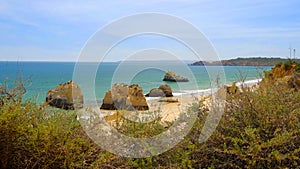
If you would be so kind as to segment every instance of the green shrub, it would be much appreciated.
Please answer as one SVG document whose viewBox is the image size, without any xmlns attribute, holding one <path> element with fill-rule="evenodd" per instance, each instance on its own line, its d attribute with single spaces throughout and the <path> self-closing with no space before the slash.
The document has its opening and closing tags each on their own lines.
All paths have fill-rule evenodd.
<svg viewBox="0 0 300 169">
<path fill-rule="evenodd" d="M 294 68 L 296 72 L 300 72 L 300 64 L 298 62 L 295 66 L 295 68 Z"/>
<path fill-rule="evenodd" d="M 19 92 L 16 90 L 14 91 L 8 91 L 1 94 L 0 99 L 3 104 L 0 108 L 0 168 L 81 168 L 91 163 L 90 160 L 95 160 L 90 156 L 95 152 L 99 152 L 99 150 L 88 138 L 82 130 L 74 112 L 70 111 L 65 111 L 45 106 L 39 106 L 28 101 L 21 102 L 13 92 Z"/>
<path fill-rule="evenodd" d="M 279 62 L 275 64 L 275 67 L 281 67 L 282 63 L 283 62 Z"/>
<path fill-rule="evenodd" d="M 286 70 L 286 71 L 290 69 L 292 65 L 292 62 L 290 61 L 288 61 L 284 63 L 284 70 Z"/>
<path fill-rule="evenodd" d="M 274 87 L 261 89 L 253 92 L 245 89 L 238 97 L 233 97 L 228 99 L 228 104 L 227 109 L 216 131 L 208 141 L 199 146 L 194 154 L 198 160 L 194 164 L 195 168 L 202 166 L 208 167 L 213 164 L 214 167 L 219 168 L 295 168 L 300 165 L 300 161 L 299 157 L 300 153 L 300 105 L 300 94 L 293 91 L 284 90 L 278 86 Z"/>
</svg>

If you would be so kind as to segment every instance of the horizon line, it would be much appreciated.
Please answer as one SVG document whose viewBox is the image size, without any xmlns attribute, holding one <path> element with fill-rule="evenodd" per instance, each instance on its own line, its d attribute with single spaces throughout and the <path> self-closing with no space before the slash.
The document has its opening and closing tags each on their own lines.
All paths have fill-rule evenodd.
<svg viewBox="0 0 300 169">
<path fill-rule="evenodd" d="M 0 60 L 0 62 L 64 62 L 75 63 L 79 61 L 69 60 Z M 221 59 L 221 61 L 227 60 L 231 60 L 241 58 L 246 58 L 244 59 L 251 58 L 269 58 L 286 59 L 300 59 L 300 58 L 290 58 L 287 56 L 283 57 L 285 56 L 237 56 L 237 57 L 225 59 Z M 120 60 L 116 61 L 103 61 L 101 62 L 110 63 L 114 63 L 127 61 L 132 62 L 152 61 L 179 61 L 177 60 Z M 185 62 L 189 61 L 191 62 L 200 61 L 206 61 L 210 62 L 215 60 L 192 60 L 186 59 L 188 60 L 181 60 Z M 82 61 L 79 63 L 87 63 L 94 62 L 96 61 Z"/>
</svg>

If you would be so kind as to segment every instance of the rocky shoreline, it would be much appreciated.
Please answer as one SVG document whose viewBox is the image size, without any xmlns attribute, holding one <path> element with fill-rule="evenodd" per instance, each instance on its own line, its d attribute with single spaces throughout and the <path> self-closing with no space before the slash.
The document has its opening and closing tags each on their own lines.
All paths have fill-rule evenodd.
<svg viewBox="0 0 300 169">
<path fill-rule="evenodd" d="M 129 117 L 134 116 L 147 119 L 146 117 L 151 116 L 159 116 L 163 122 L 164 121 L 171 122 L 175 120 L 179 117 L 181 113 L 187 111 L 187 108 L 193 103 L 199 103 L 200 100 L 202 100 L 204 104 L 200 111 L 203 109 L 208 110 L 210 109 L 211 99 L 211 95 L 207 96 L 200 92 L 196 93 L 189 93 L 178 95 L 173 95 L 171 87 L 165 84 L 158 87 L 160 88 L 154 88 L 148 93 L 144 95 L 141 87 L 137 84 L 128 85 L 124 84 L 115 84 L 112 89 L 107 91 L 102 103 L 99 107 L 100 112 L 102 117 L 109 121 L 113 122 L 119 115 L 115 114 L 122 112 L 122 114 Z M 242 85 L 233 83 L 233 85 L 229 86 L 224 86 L 228 94 L 233 94 L 237 92 Z M 68 83 L 59 84 L 57 88 L 62 89 L 69 89 L 71 88 L 66 86 L 76 86 L 77 84 L 72 81 L 66 82 Z M 67 109 L 63 106 L 59 106 L 47 103 L 51 106 L 68 110 L 74 110 L 73 108 Z M 159 89 L 160 96 L 156 95 L 154 96 L 150 93 L 157 90 Z M 154 99 L 146 100 L 147 97 L 151 98 L 151 96 L 156 98 Z M 246 87 L 249 87 L 258 83 L 258 80 L 257 83 L 253 83 Z M 64 98 L 67 96 L 59 95 L 59 98 Z M 48 93 L 55 93 L 52 89 Z M 75 89 L 80 91 L 78 85 Z M 67 104 L 73 104 L 72 102 Z M 59 92 L 62 94 L 63 92 Z"/>
<path fill-rule="evenodd" d="M 156 88 L 151 89 L 147 94 L 143 95 L 143 89 L 137 84 L 128 85 L 126 84 L 115 84 L 112 89 L 107 91 L 100 107 L 99 104 L 99 111 L 101 108 L 101 114 L 108 119 L 113 121 L 116 117 L 116 113 L 121 111 L 126 112 L 129 116 L 133 114 L 137 115 L 140 114 L 148 114 L 159 113 L 159 115 L 163 121 L 173 121 L 177 119 L 182 111 L 186 111 L 186 108 L 192 104 L 190 103 L 199 103 L 200 100 L 205 100 L 204 110 L 209 110 L 211 96 L 204 96 L 202 92 L 188 93 L 174 96 L 172 89 L 167 84 L 163 84 Z M 288 90 L 292 89 L 296 90 L 300 90 L 300 66 L 293 64 L 279 64 L 266 74 L 264 78 L 256 81 L 251 81 L 251 83 L 234 83 L 228 86 L 223 86 L 228 95 L 235 95 L 242 91 L 242 88 L 246 87 L 252 90 L 262 87 L 268 87 L 269 84 L 282 86 Z M 73 110 L 76 108 L 82 108 L 83 102 L 83 95 L 78 85 L 71 80 L 65 83 L 60 84 L 54 89 L 48 91 L 46 98 L 46 103 L 51 106 L 68 110 Z M 147 100 L 147 98 L 156 97 L 153 99 Z"/>
</svg>

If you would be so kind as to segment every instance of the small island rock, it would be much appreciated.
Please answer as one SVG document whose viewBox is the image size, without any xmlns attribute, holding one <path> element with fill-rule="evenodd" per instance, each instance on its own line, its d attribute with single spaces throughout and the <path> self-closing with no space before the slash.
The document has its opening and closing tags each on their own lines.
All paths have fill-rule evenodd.
<svg viewBox="0 0 300 169">
<path fill-rule="evenodd" d="M 189 81 L 188 78 L 178 75 L 175 73 L 171 71 L 167 71 L 164 76 L 163 81 L 179 82 L 187 82 Z"/>
</svg>

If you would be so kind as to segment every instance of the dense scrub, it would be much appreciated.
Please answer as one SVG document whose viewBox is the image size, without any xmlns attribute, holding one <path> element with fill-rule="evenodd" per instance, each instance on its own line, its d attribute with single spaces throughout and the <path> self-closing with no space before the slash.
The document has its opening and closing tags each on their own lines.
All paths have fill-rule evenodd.
<svg viewBox="0 0 300 169">
<path fill-rule="evenodd" d="M 229 96 L 228 101 L 227 109 L 214 135 L 205 143 L 199 146 L 199 159 L 208 159 L 196 162 L 199 166 L 208 165 L 212 165 L 216 167 L 251 168 L 279 168 L 283 167 L 294 168 L 300 165 L 300 129 L 300 101 L 300 92 L 290 91 L 283 89 L 278 86 L 267 88 L 262 88 L 252 92 L 246 89 L 241 93 L 235 95 Z"/>
<path fill-rule="evenodd" d="M 228 96 L 226 110 L 215 132 L 206 142 L 201 144 L 197 142 L 201 131 L 202 125 L 206 117 L 207 113 L 199 113 L 198 119 L 193 129 L 184 141 L 171 150 L 165 153 L 150 159 L 139 159 L 133 161 L 148 167 L 179 168 L 296 168 L 300 166 L 300 109 L 300 93 L 292 90 L 288 91 L 277 86 L 269 88 L 259 89 L 253 92 L 248 89 L 243 89 L 243 92 Z M 190 108 L 197 109 L 197 104 Z"/>
<path fill-rule="evenodd" d="M 244 88 L 238 93 L 228 95 L 225 112 L 216 130 L 210 138 L 204 143 L 198 143 L 199 135 L 208 112 L 201 111 L 202 103 L 190 105 L 190 111 L 199 111 L 196 123 L 185 139 L 172 149 L 157 156 L 140 159 L 134 159 L 119 157 L 101 149 L 88 138 L 77 121 L 75 113 L 71 111 L 64 111 L 34 104 L 29 101 L 22 102 L 17 99 L 12 99 L 5 93 L 1 93 L 0 122 L 0 168 L 7 168 L 296 168 L 300 166 L 300 92 L 293 89 L 287 89 L 280 86 L 271 85 L 258 88 L 254 91 Z M 128 135 L 146 137 L 166 130 L 157 123 L 141 124 L 124 121 L 122 126 L 118 126 L 121 132 Z M 139 132 L 134 132 L 137 127 Z"/>
<path fill-rule="evenodd" d="M 82 130 L 74 112 L 60 110 L 45 106 L 39 106 L 29 101 L 22 101 L 19 90 L 21 90 L 21 83 L 18 83 L 14 90 L 9 90 L 5 85 L 1 87 L 1 91 L 0 100 L 2 104 L 0 108 L 0 168 L 82 168 L 92 163 L 95 159 L 100 151 L 85 134 Z"/>
</svg>

